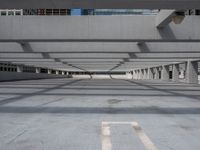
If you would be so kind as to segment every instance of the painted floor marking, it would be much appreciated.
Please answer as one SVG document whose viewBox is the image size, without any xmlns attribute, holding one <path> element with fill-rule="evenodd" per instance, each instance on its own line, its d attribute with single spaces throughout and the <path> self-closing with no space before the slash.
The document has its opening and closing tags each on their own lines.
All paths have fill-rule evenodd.
<svg viewBox="0 0 200 150">
<path fill-rule="evenodd" d="M 144 145 L 144 146 L 146 149 L 147 150 L 157 150 L 157 149 L 153 143 L 150 139 L 142 129 L 137 122 L 102 122 L 101 130 L 102 132 L 102 150 L 112 150 L 111 133 L 109 124 L 110 125 L 114 125 L 112 124 L 121 125 L 131 125 L 137 134 L 139 138 Z"/>
</svg>

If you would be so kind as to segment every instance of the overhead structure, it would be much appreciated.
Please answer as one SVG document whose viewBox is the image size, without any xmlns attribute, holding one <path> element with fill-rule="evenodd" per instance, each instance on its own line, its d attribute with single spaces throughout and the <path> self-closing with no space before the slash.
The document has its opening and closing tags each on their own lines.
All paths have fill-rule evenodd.
<svg viewBox="0 0 200 150">
<path fill-rule="evenodd" d="M 0 8 L 27 8 L 52 8 L 94 8 L 121 8 L 160 9 L 160 12 L 156 15 L 142 15 L 120 16 L 4 16 L 0 17 L 0 62 L 6 62 L 21 65 L 33 66 L 37 68 L 42 67 L 50 69 L 56 69 L 64 71 L 97 72 L 99 71 L 106 72 L 120 71 L 135 72 L 135 78 L 145 79 L 150 78 L 168 80 L 171 75 L 171 71 L 175 72 L 172 77 L 175 82 L 180 69 L 178 64 L 183 64 L 188 67 L 184 70 L 189 76 L 195 72 L 197 74 L 186 78 L 189 83 L 196 83 L 198 75 L 198 63 L 200 59 L 200 29 L 199 31 L 200 21 L 199 16 L 185 16 L 184 9 L 193 9 L 200 8 L 200 1 L 198 0 L 113 0 L 82 0 L 78 1 L 72 0 L 5 0 L 0 0 Z M 193 68 L 188 64 L 196 64 Z"/>
<path fill-rule="evenodd" d="M 15 8 L 23 9 L 32 8 L 80 8 L 84 8 L 101 9 L 99 8 L 106 9 L 122 9 L 124 8 L 129 9 L 127 8 L 133 9 L 131 8 L 138 9 L 178 9 L 176 10 L 185 9 L 195 9 L 200 8 L 200 1 L 198 0 L 0 0 L 0 8 L 12 9 Z"/>
<path fill-rule="evenodd" d="M 53 16 L 30 16 L 0 17 L 1 26 L 0 27 L 0 61 L 44 67 L 59 68 L 71 71 L 128 71 L 134 68 L 148 67 L 153 66 L 178 63 L 187 61 L 187 59 L 196 60 L 200 59 L 200 30 L 198 30 L 200 23 L 199 16 L 187 16 L 181 24 L 177 25 L 170 21 L 167 26 L 161 30 L 156 27 L 155 23 L 158 16 L 153 15 L 151 16 L 78 16 L 80 17 L 66 16 L 61 17 Z M 164 22 L 159 24 L 163 26 Z M 188 30 L 188 26 L 191 30 Z M 141 42 L 141 44 L 136 43 Z"/>
</svg>

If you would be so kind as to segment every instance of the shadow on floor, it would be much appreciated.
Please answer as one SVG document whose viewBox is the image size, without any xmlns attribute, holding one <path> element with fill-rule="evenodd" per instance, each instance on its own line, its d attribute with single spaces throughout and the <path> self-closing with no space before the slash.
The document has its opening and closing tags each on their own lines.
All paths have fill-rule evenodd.
<svg viewBox="0 0 200 150">
<path fill-rule="evenodd" d="M 50 113 L 72 114 L 174 114 L 178 115 L 185 114 L 200 114 L 200 108 L 198 107 L 175 107 L 171 108 L 167 107 L 154 107 L 156 106 L 150 107 L 120 107 L 116 108 L 112 107 L 28 107 L 4 106 L 5 107 L 0 107 L 0 113 L 44 113 Z"/>
</svg>

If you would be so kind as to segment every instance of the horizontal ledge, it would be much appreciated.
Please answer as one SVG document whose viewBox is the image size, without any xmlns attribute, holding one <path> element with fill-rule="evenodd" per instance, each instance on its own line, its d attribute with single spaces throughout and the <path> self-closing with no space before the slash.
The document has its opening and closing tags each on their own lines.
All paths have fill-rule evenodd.
<svg viewBox="0 0 200 150">
<path fill-rule="evenodd" d="M 193 53 L 196 54 L 200 54 L 200 51 L 172 51 L 174 52 L 170 51 L 158 51 L 154 52 L 153 50 L 153 52 L 149 51 L 134 52 L 123 50 L 121 51 L 40 51 L 42 52 L 36 51 L 32 51 L 28 52 L 28 51 L 10 51 L 6 52 L 6 51 L 1 52 L 0 50 L 0 54 L 46 54 L 44 53 L 49 54 L 120 54 L 118 55 L 123 54 L 139 54 L 143 53 L 147 54 L 151 53 L 156 54 L 183 54 L 181 53 L 185 54 L 189 54 Z"/>
<path fill-rule="evenodd" d="M 140 42 L 138 43 L 147 42 L 200 42 L 200 39 L 0 39 L 0 43 L 4 43 L 13 42 L 19 43 L 34 42 L 133 42 L 135 43 Z"/>
</svg>

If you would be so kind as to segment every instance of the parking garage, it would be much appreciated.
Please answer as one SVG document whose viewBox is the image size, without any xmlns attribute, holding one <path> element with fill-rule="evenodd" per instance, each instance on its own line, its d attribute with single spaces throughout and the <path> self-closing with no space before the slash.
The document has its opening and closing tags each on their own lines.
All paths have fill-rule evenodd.
<svg viewBox="0 0 200 150">
<path fill-rule="evenodd" d="M 80 1 L 68 0 L 54 0 L 50 2 L 46 0 L 30 0 L 17 2 L 13 0 L 0 0 L 0 8 L 4 15 L 0 17 L 0 150 L 7 150 L 130 150 L 134 149 L 139 150 L 200 150 L 199 140 L 200 134 L 200 62 L 200 20 L 198 15 L 200 2 L 196 0 L 151 0 L 147 2 L 143 0 L 139 1 L 120 0 L 94 1 L 84 0 Z M 132 9 L 157 10 L 150 14 L 112 15 L 110 10 L 108 15 L 85 15 L 73 16 L 69 14 L 71 8 L 94 9 L 115 9 L 115 14 L 118 9 Z M 59 9 L 54 15 L 54 9 Z M 36 10 L 41 13 L 35 14 Z M 51 14 L 47 13 L 51 9 Z"/>
</svg>

